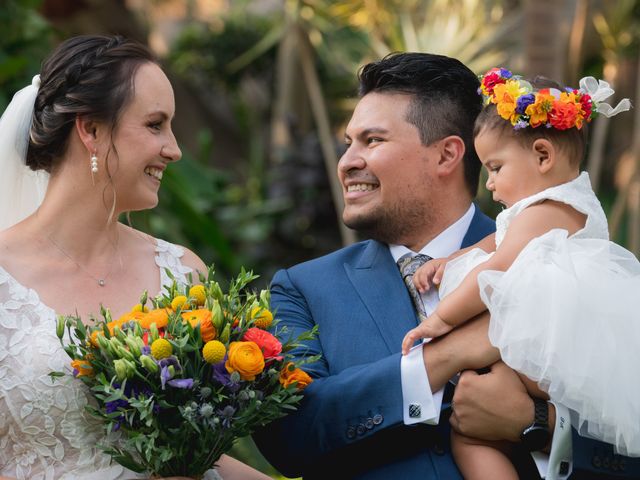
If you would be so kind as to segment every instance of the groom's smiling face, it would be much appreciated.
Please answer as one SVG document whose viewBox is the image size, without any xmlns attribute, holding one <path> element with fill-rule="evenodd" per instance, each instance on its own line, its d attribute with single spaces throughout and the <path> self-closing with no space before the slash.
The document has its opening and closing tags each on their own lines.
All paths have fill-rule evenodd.
<svg viewBox="0 0 640 480">
<path fill-rule="evenodd" d="M 423 145 L 417 127 L 407 121 L 407 113 L 412 97 L 406 94 L 371 92 L 360 100 L 345 131 L 346 150 L 338 164 L 338 175 L 343 188 L 344 203 L 343 220 L 346 225 L 381 241 L 409 245 L 412 237 L 420 230 L 420 226 L 429 222 L 430 213 L 433 209 L 431 188 L 433 181 L 434 148 Z"/>
</svg>

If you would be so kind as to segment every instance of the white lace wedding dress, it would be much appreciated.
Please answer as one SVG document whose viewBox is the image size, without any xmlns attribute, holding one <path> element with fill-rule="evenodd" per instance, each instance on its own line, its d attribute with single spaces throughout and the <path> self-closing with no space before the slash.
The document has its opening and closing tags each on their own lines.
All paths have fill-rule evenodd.
<svg viewBox="0 0 640 480">
<path fill-rule="evenodd" d="M 640 457 L 640 387 L 636 380 L 640 354 L 640 263 L 631 252 L 610 241 L 605 214 L 591 187 L 587 173 L 583 173 L 573 181 L 551 188 L 522 200 L 500 213 L 497 218 L 496 244 L 500 245 L 512 220 L 527 207 L 548 199 L 566 203 L 587 216 L 585 227 L 569 237 L 567 230 L 555 229 L 529 242 L 506 272 L 484 271 L 479 274 L 478 281 L 482 299 L 491 314 L 489 337 L 492 344 L 498 348 L 505 363 L 537 382 L 553 399 L 570 409 L 572 425 L 582 434 L 613 444 L 620 454 Z M 488 258 L 488 254 L 477 248 L 449 263 L 446 268 L 440 290 L 441 299 L 457 286 L 471 268 Z"/>
<path fill-rule="evenodd" d="M 56 316 L 53 310 L 41 302 L 36 292 L 20 284 L 0 266 L 0 476 L 33 480 L 108 480 L 141 478 L 109 459 L 96 445 L 103 439 L 102 428 L 84 409 L 91 397 L 83 383 L 68 376 L 53 383 L 48 373 L 52 371 L 70 371 L 69 358 L 62 348 L 56 334 Z M 181 263 L 183 248 L 158 239 L 155 260 L 160 270 L 162 285 L 171 284 L 164 268 L 169 269 L 178 281 L 186 282 L 186 274 L 192 270 Z"/>
</svg>

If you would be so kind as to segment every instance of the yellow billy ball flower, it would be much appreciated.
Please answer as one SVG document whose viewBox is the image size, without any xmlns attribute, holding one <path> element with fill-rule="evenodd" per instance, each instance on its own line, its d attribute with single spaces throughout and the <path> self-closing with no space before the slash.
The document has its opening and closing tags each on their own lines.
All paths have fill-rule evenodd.
<svg viewBox="0 0 640 480">
<path fill-rule="evenodd" d="M 175 311 L 184 306 L 188 302 L 188 298 L 186 296 L 182 295 L 178 295 L 172 300 L 171 304 L 171 308 Z"/>
<path fill-rule="evenodd" d="M 154 358 L 158 360 L 171 356 L 173 351 L 172 346 L 169 341 L 163 338 L 159 338 L 152 342 L 151 349 L 151 353 Z"/>
<path fill-rule="evenodd" d="M 199 305 L 204 305 L 205 301 L 205 289 L 203 285 L 196 285 L 192 287 L 191 287 L 188 293 L 189 293 L 189 297 L 193 297 L 196 301 L 198 306 Z"/>
<path fill-rule="evenodd" d="M 270 327 L 273 321 L 273 316 L 271 312 L 267 309 L 258 306 L 254 306 L 251 311 L 251 318 L 253 318 L 255 326 L 262 329 L 266 329 Z"/>
<path fill-rule="evenodd" d="M 212 364 L 218 363 L 223 360 L 226 353 L 226 349 L 225 345 L 221 342 L 217 340 L 212 340 L 205 344 L 202 350 L 203 357 L 207 363 Z"/>
<path fill-rule="evenodd" d="M 143 308 L 142 304 L 138 303 L 131 309 L 131 312 L 143 312 L 145 313 L 149 311 L 148 307 L 144 306 Z"/>
</svg>

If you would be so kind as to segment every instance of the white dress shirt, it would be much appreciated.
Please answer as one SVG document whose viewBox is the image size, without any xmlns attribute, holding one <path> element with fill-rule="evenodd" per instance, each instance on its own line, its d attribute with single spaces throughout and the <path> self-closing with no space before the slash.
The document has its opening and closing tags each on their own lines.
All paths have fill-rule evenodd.
<svg viewBox="0 0 640 480">
<path fill-rule="evenodd" d="M 444 388 L 432 393 L 429 383 L 427 370 L 424 364 L 421 345 L 417 345 L 405 356 L 401 357 L 401 380 L 403 399 L 403 411 L 404 423 L 408 425 L 423 423 L 436 425 L 439 421 Z M 564 406 L 554 404 L 556 408 L 556 421 L 550 454 L 533 451 L 532 456 L 538 468 L 541 477 L 550 480 L 567 478 L 572 469 L 572 451 L 571 430 L 568 412 Z M 390 252 L 395 262 L 408 253 L 413 256 L 419 253 L 435 258 L 446 257 L 460 249 L 464 237 L 470 226 L 476 207 L 472 204 L 463 216 L 442 232 L 418 252 L 414 252 L 401 245 L 389 245 Z M 427 316 L 434 311 L 439 301 L 437 289 L 430 289 L 421 296 Z M 410 416 L 410 406 L 419 405 L 419 414 L 414 407 Z M 568 463 L 562 467 L 566 472 L 559 473 L 561 463 Z"/>
</svg>

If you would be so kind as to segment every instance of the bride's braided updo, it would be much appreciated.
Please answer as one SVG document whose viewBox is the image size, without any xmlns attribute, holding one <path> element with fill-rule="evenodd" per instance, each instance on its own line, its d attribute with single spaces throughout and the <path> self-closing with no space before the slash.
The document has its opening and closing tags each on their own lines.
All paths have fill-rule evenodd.
<svg viewBox="0 0 640 480">
<path fill-rule="evenodd" d="M 40 87 L 36 98 L 26 162 L 31 169 L 51 172 L 55 162 L 65 153 L 70 132 L 78 115 L 84 115 L 98 121 L 107 122 L 113 128 L 124 107 L 133 95 L 134 77 L 139 66 L 147 62 L 156 62 L 155 57 L 146 46 L 120 36 L 85 35 L 72 38 L 60 44 L 44 62 L 40 74 Z"/>
</svg>

